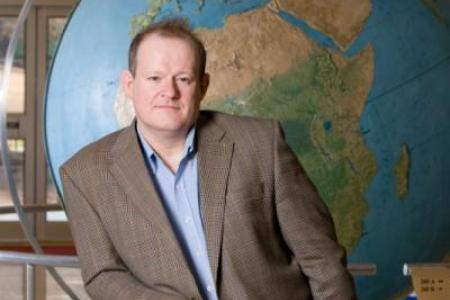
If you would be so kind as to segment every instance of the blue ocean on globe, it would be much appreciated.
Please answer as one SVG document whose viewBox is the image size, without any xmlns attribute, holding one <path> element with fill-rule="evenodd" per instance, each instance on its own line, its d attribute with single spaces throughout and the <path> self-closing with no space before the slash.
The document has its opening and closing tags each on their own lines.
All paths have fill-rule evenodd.
<svg viewBox="0 0 450 300">
<path fill-rule="evenodd" d="M 450 169 L 450 80 L 450 1 L 393 0 L 373 0 L 371 4 L 371 12 L 356 40 L 345 50 L 341 50 L 329 36 L 286 11 L 280 11 L 280 17 L 299 29 L 318 45 L 328 51 L 339 53 L 350 60 L 370 43 L 374 52 L 374 79 L 359 122 L 361 134 L 367 147 L 373 152 L 376 162 L 376 173 L 365 193 L 369 209 L 363 221 L 363 232 L 357 244 L 348 252 L 349 262 L 377 264 L 377 275 L 356 277 L 356 285 L 359 299 L 387 299 L 406 296 L 411 279 L 402 275 L 403 263 L 438 262 L 450 254 Z M 61 182 L 57 173 L 61 164 L 84 146 L 119 128 L 113 109 L 120 83 L 120 72 L 127 67 L 127 52 L 131 37 L 130 19 L 148 11 L 150 1 L 82 0 L 76 7 L 64 32 L 50 73 L 46 95 L 45 120 L 46 148 L 50 165 L 57 187 L 61 192 Z M 271 1 L 243 0 L 171 1 L 161 5 L 155 20 L 181 15 L 188 18 L 194 28 L 222 28 L 226 16 L 244 13 L 267 5 Z M 403 145 L 408 145 L 410 156 L 410 167 L 408 171 L 408 193 L 402 200 L 396 193 L 394 169 Z M 332 130 L 334 124 L 328 121 L 324 123 L 324 130 Z M 440 11 L 437 16 L 429 7 L 431 2 Z"/>
</svg>

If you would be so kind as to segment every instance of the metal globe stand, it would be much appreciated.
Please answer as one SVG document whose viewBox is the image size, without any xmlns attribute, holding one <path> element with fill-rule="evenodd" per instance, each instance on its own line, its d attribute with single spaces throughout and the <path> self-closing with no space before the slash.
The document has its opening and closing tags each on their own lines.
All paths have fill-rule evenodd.
<svg viewBox="0 0 450 300">
<path fill-rule="evenodd" d="M 34 300 L 34 264 L 44 265 L 53 278 L 66 293 L 73 299 L 79 299 L 53 267 L 57 266 L 63 267 L 75 266 L 73 257 L 60 257 L 44 255 L 44 252 L 33 232 L 30 222 L 20 202 L 16 184 L 13 175 L 7 140 L 7 125 L 6 102 L 5 98 L 9 85 L 14 56 L 20 31 L 22 30 L 29 12 L 33 4 L 33 0 L 26 0 L 21 9 L 17 22 L 10 39 L 6 54 L 3 73 L 0 86 L 0 147 L 1 157 L 4 168 L 4 173 L 15 210 L 19 218 L 22 229 L 35 254 L 24 254 L 18 253 L 2 252 L 0 256 L 2 262 L 22 263 L 27 265 L 27 300 Z"/>
</svg>

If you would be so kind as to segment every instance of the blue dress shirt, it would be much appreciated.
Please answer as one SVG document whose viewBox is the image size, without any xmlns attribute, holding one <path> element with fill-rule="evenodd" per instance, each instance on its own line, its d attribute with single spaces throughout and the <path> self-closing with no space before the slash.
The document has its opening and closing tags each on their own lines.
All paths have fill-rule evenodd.
<svg viewBox="0 0 450 300">
<path fill-rule="evenodd" d="M 137 130 L 140 142 L 144 151 L 148 169 L 152 176 L 154 182 L 179 242 L 193 272 L 200 290 L 204 299 L 210 300 L 214 300 L 218 299 L 216 289 L 209 262 L 200 206 L 200 202 L 198 188 L 198 182 L 197 153 L 194 147 L 195 128 L 193 127 L 188 133 L 182 159 L 175 175 L 171 171 L 146 141 L 138 128 Z"/>
</svg>

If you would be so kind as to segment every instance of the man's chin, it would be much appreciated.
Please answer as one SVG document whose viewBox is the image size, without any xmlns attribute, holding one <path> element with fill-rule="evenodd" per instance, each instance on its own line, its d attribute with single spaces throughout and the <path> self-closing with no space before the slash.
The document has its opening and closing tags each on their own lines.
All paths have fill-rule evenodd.
<svg viewBox="0 0 450 300">
<path fill-rule="evenodd" d="M 146 124 L 148 125 L 144 125 L 146 131 L 155 133 L 168 134 L 175 135 L 187 133 L 190 127 L 185 124 L 166 124 L 150 125 Z"/>
</svg>

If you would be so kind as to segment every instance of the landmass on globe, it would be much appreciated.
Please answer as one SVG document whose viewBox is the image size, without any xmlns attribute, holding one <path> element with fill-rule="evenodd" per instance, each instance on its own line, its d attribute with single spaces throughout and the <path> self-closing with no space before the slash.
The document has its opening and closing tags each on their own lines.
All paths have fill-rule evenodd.
<svg viewBox="0 0 450 300">
<path fill-rule="evenodd" d="M 307 61 L 312 54 L 315 45 L 298 28 L 291 25 L 265 6 L 264 8 L 230 16 L 226 19 L 224 27 L 216 30 L 208 29 L 200 29 L 196 31 L 204 42 L 208 53 L 207 69 L 211 76 L 211 83 L 204 102 L 216 101 L 220 99 L 227 99 L 234 96 L 250 87 L 256 80 L 270 81 L 274 76 L 287 73 L 292 67 L 302 61 Z"/>
<path fill-rule="evenodd" d="M 409 172 L 411 163 L 410 150 L 407 144 L 403 144 L 401 148 L 400 154 L 395 165 L 394 170 L 396 181 L 396 194 L 399 199 L 404 199 L 408 193 Z"/>
<path fill-rule="evenodd" d="M 360 31 L 370 11 L 370 2 L 362 1 L 357 5 L 359 18 L 353 17 L 354 3 L 333 1 L 332 6 L 343 10 L 336 21 L 328 10 L 323 14 L 315 13 L 325 1 L 304 8 L 303 1 L 271 1 L 263 7 L 225 17 L 223 28 L 196 28 L 196 33 L 204 40 L 208 53 L 207 71 L 211 76 L 210 87 L 201 107 L 236 114 L 279 119 L 286 134 L 287 140 L 332 213 L 340 242 L 349 250 L 356 245 L 363 233 L 363 220 L 369 209 L 364 194 L 376 171 L 376 163 L 373 155 L 364 143 L 359 123 L 373 79 L 373 49 L 369 45 L 352 58 L 346 58 L 340 54 L 320 47 L 298 27 L 285 20 L 281 15 L 286 8 L 293 17 L 305 18 L 320 30 L 333 37 L 342 48 L 348 47 Z M 171 1 L 151 1 L 147 13 L 132 18 L 132 34 L 153 20 L 164 4 Z M 119 89 L 115 105 L 116 116 L 121 126 L 128 125 L 133 115 L 132 108 L 123 93 Z M 340 27 L 344 20 L 348 20 L 344 27 Z M 182 11 L 182 4 L 177 7 Z"/>
<path fill-rule="evenodd" d="M 324 33 L 332 38 L 342 51 L 349 47 L 360 33 L 370 14 L 371 8 L 371 0 L 365 0 L 356 1 L 352 0 L 317 0 L 313 1 L 307 0 L 273 0 L 273 6 L 278 10 L 283 10 L 294 15 L 298 18 L 305 20 L 310 26 Z"/>
<path fill-rule="evenodd" d="M 131 36 L 133 36 L 137 33 L 138 33 L 140 29 L 150 24 L 155 18 L 159 13 L 162 7 L 171 1 L 172 0 L 150 0 L 149 3 L 149 9 L 143 14 L 135 16 L 132 18 L 130 23 L 131 25 Z"/>
<path fill-rule="evenodd" d="M 142 28 L 146 26 L 152 22 L 160 12 L 163 6 L 171 2 L 171 0 L 148 0 L 149 4 L 149 9 L 143 14 L 138 15 L 133 17 L 131 21 L 131 36 L 134 36 Z M 201 12 L 203 7 L 205 3 L 205 0 L 196 0 L 197 6 L 197 12 Z M 181 0 L 175 0 L 177 11 L 180 12 L 182 11 L 182 4 Z M 230 0 L 219 0 L 226 3 Z"/>
</svg>

